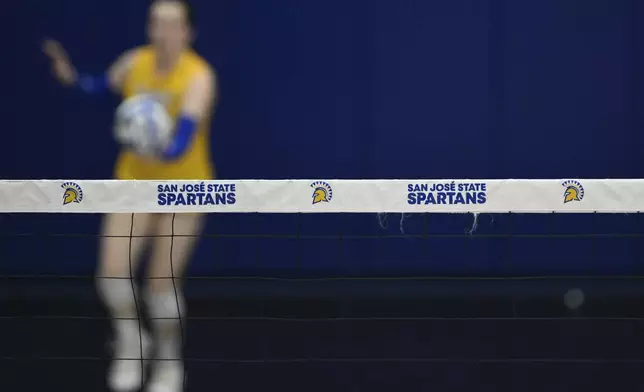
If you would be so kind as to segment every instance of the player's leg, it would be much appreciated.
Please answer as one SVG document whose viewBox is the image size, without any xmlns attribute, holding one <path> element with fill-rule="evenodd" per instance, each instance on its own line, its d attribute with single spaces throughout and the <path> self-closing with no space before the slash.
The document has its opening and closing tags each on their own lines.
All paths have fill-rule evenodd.
<svg viewBox="0 0 644 392">
<path fill-rule="evenodd" d="M 162 360 L 156 363 L 149 385 L 149 392 L 178 392 L 182 390 L 183 380 L 183 364 L 181 360 L 185 316 L 186 312 L 182 286 L 182 277 L 191 257 L 204 223 L 204 216 L 200 214 L 163 214 L 158 225 L 158 236 L 155 241 L 149 268 L 146 295 L 146 300 L 151 320 L 158 358 Z"/>
<path fill-rule="evenodd" d="M 128 391 L 140 388 L 143 376 L 143 368 L 141 358 L 146 357 L 149 345 L 147 335 L 140 327 L 138 310 L 139 293 L 132 278 L 139 264 L 146 239 L 154 225 L 152 214 L 108 214 L 103 218 L 98 270 L 96 274 L 97 290 L 110 314 L 115 335 L 113 350 L 113 361 L 108 372 L 108 383 L 111 389 L 117 391 Z"/>
</svg>

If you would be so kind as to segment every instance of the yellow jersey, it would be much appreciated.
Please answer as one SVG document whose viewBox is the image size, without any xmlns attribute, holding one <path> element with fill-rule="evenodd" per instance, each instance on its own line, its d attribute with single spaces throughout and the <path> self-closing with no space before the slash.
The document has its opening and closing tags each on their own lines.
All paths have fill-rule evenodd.
<svg viewBox="0 0 644 392">
<path fill-rule="evenodd" d="M 149 47 L 143 47 L 136 50 L 133 56 L 131 67 L 125 79 L 122 91 L 124 99 L 139 94 L 152 94 L 158 97 L 165 105 L 170 116 L 176 120 L 180 113 L 184 94 L 195 74 L 201 73 L 205 70 L 213 72 L 207 62 L 192 50 L 184 52 L 175 66 L 169 73 L 161 76 L 156 72 L 154 51 Z M 174 161 L 168 162 L 139 156 L 131 151 L 122 151 L 117 161 L 115 171 L 115 178 L 125 180 L 194 180 L 206 180 L 214 178 L 214 168 L 211 162 L 209 137 L 211 116 L 205 116 L 204 120 L 199 123 L 198 128 L 190 144 L 182 156 Z"/>
</svg>

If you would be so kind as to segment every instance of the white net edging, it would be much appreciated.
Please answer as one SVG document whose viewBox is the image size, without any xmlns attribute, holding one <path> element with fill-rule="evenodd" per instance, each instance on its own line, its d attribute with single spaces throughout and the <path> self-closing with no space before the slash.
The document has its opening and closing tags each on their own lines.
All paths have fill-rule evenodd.
<svg viewBox="0 0 644 392">
<path fill-rule="evenodd" d="M 163 181 L 77 180 L 22 180 L 0 181 L 0 212 L 21 213 L 120 213 L 250 212 L 273 213 L 428 213 L 553 213 L 632 213 L 644 211 L 644 180 L 636 179 L 508 180 L 261 180 Z"/>
</svg>

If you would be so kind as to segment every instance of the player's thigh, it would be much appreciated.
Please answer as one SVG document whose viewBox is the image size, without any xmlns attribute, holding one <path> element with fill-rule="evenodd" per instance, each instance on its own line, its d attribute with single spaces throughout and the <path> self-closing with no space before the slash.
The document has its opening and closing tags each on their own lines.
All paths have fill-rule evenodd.
<svg viewBox="0 0 644 392">
<path fill-rule="evenodd" d="M 101 230 L 101 239 L 97 277 L 129 277 L 139 263 L 144 246 L 154 232 L 154 214 L 106 214 L 103 218 Z"/>
<path fill-rule="evenodd" d="M 190 259 L 204 225 L 205 219 L 203 214 L 180 214 L 161 214 L 157 227 L 157 235 L 154 242 L 148 273 L 150 287 L 154 290 L 163 290 L 170 286 L 179 283 L 177 279 L 181 278 Z"/>
</svg>

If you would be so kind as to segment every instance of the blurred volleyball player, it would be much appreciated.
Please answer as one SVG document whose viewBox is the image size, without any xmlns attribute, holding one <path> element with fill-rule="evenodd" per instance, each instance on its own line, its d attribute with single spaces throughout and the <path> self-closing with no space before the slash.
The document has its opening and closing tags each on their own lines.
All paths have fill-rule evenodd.
<svg viewBox="0 0 644 392">
<path fill-rule="evenodd" d="M 149 392 L 177 392 L 183 390 L 184 370 L 181 357 L 185 311 L 180 279 L 195 245 L 195 236 L 202 230 L 203 217 L 198 214 L 108 214 L 104 218 L 97 276 L 97 289 L 111 315 L 115 337 L 113 359 L 107 378 L 110 388 L 119 392 L 139 389 L 143 384 L 144 367 L 153 352 L 160 361 L 155 361 L 147 385 Z M 216 77 L 212 68 L 190 48 L 192 36 L 192 15 L 187 3 L 177 0 L 156 0 L 151 4 L 148 30 L 150 45 L 136 48 L 121 55 L 103 76 L 91 76 L 78 73 L 60 44 L 51 40 L 44 42 L 44 51 L 51 60 L 54 75 L 62 84 L 75 87 L 91 95 L 111 90 L 120 93 L 124 98 L 141 93 L 156 94 L 176 121 L 172 143 L 160 159 L 143 158 L 128 150 L 122 152 L 115 166 L 115 178 L 124 180 L 212 179 L 214 174 L 210 158 L 208 137 L 210 116 L 216 99 Z M 140 260 L 142 251 L 149 236 L 154 236 L 147 283 L 141 294 L 150 316 L 152 330 L 150 336 L 140 325 L 138 311 L 139 292 L 131 278 Z"/>
</svg>

